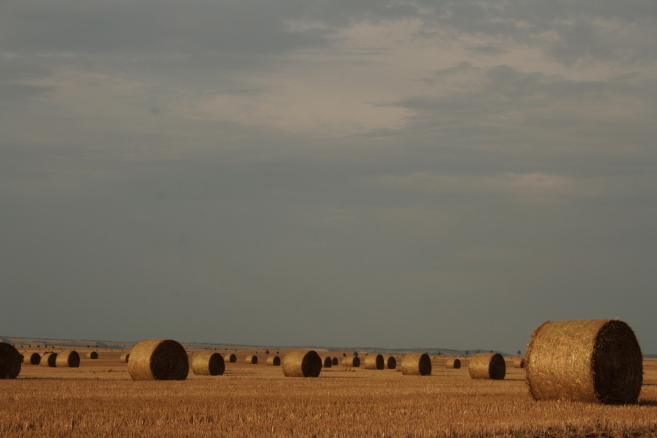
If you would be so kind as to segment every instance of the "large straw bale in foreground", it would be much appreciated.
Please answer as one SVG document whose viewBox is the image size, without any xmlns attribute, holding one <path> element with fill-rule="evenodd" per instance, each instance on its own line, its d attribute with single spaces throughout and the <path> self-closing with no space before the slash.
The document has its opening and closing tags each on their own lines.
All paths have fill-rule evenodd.
<svg viewBox="0 0 657 438">
<path fill-rule="evenodd" d="M 266 361 L 267 366 L 280 366 L 281 362 L 280 357 L 276 355 L 271 355 L 273 356 L 269 356 Z"/>
<path fill-rule="evenodd" d="M 526 376 L 530 394 L 537 400 L 564 400 L 610 404 L 623 404 L 636 403 L 641 389 L 643 369 L 641 350 L 633 330 L 624 321 L 604 319 L 589 319 L 552 322 L 548 321 L 539 326 L 532 334 L 526 353 Z"/>
<path fill-rule="evenodd" d="M 355 356 L 348 356 L 343 358 L 343 366 L 348 367 L 359 367 L 360 365 L 360 361 L 359 357 Z"/>
<path fill-rule="evenodd" d="M 283 358 L 282 363 L 283 374 L 287 377 L 318 377 L 321 371 L 322 365 L 322 360 L 318 354 L 313 350 L 294 349 L 289 351 Z"/>
<path fill-rule="evenodd" d="M 415 375 L 426 376 L 431 374 L 432 370 L 432 365 L 429 356 L 425 353 L 410 353 L 412 354 L 407 354 L 402 357 L 401 369 L 402 375 Z"/>
<path fill-rule="evenodd" d="M 37 352 L 30 351 L 26 351 L 23 355 L 23 363 L 26 364 L 33 365 L 37 365 L 39 364 L 41 359 L 41 355 Z"/>
<path fill-rule="evenodd" d="M 56 361 L 58 354 L 53 352 L 47 352 L 42 355 L 40 362 L 40 366 L 45 367 L 55 367 L 56 365 Z"/>
<path fill-rule="evenodd" d="M 383 370 L 385 365 L 383 356 L 380 354 L 368 354 L 363 360 L 363 366 L 365 369 L 376 370 Z"/>
<path fill-rule="evenodd" d="M 8 343 L 0 342 L 0 379 L 15 379 L 20 372 L 23 360 L 22 356 L 14 346 Z"/>
<path fill-rule="evenodd" d="M 451 369 L 460 369 L 461 367 L 461 363 L 460 359 L 456 358 L 449 358 L 446 363 L 446 368 Z"/>
<path fill-rule="evenodd" d="M 71 350 L 69 351 L 64 351 L 57 353 L 55 363 L 55 367 L 65 367 L 76 368 L 80 366 L 80 357 L 76 350 Z"/>
<path fill-rule="evenodd" d="M 479 379 L 500 380 L 504 379 L 506 372 L 506 363 L 503 356 L 498 353 L 479 353 L 472 356 L 469 366 L 469 373 L 472 379 Z"/>
<path fill-rule="evenodd" d="M 389 369 L 396 369 L 397 361 L 395 357 L 391 355 L 391 356 L 386 357 L 385 360 L 386 368 Z"/>
<path fill-rule="evenodd" d="M 225 362 L 234 363 L 237 361 L 237 356 L 234 354 L 230 353 L 226 353 L 223 357 Z"/>
<path fill-rule="evenodd" d="M 193 353 L 192 360 L 192 365 L 191 365 L 193 373 L 197 375 L 206 375 L 213 376 L 222 375 L 225 370 L 225 365 L 224 358 L 218 352 L 210 351 L 198 351 Z"/>
<path fill-rule="evenodd" d="M 173 340 L 155 339 L 157 340 L 144 340 L 137 343 L 131 350 L 128 365 L 128 371 L 133 380 L 186 380 L 189 370 L 189 362 L 188 357 L 184 348 L 181 344 Z"/>
</svg>

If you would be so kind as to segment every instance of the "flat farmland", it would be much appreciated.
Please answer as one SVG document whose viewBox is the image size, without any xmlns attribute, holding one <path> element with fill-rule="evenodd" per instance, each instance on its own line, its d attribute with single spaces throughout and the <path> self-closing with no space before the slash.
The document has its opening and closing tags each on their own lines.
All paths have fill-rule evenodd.
<svg viewBox="0 0 657 438">
<path fill-rule="evenodd" d="M 243 364 L 244 357 L 254 352 L 238 352 L 238 363 L 227 363 L 225 375 L 213 377 L 189 376 L 186 381 L 132 381 L 127 371 L 127 364 L 118 362 L 121 352 L 99 350 L 100 359 L 85 359 L 85 349 L 80 349 L 82 360 L 79 368 L 48 368 L 24 364 L 17 380 L 0 380 L 0 437 L 86 437 L 109 436 L 142 437 L 355 437 L 448 437 L 452 436 L 563 437 L 589 436 L 632 437 L 657 435 L 657 360 L 644 360 L 644 382 L 638 406 L 608 406 L 567 402 L 534 402 L 528 394 L 523 369 L 515 368 L 508 361 L 506 379 L 501 381 L 471 380 L 465 360 L 462 369 L 445 369 L 445 358 L 433 358 L 432 376 L 404 376 L 396 370 L 369 370 L 339 366 L 323 370 L 319 378 L 285 378 L 280 367 L 265 366 L 266 356 L 259 351 L 260 365 Z"/>
</svg>

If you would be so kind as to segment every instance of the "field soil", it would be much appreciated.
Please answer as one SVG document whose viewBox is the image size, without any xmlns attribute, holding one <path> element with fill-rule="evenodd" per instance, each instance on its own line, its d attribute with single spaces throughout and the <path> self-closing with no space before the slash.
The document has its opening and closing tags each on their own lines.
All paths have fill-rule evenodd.
<svg viewBox="0 0 657 438">
<path fill-rule="evenodd" d="M 87 349 L 80 348 L 81 364 L 79 368 L 49 368 L 25 364 L 16 380 L 0 380 L 0 436 L 15 437 L 320 437 L 436 437 L 657 437 L 657 359 L 645 359 L 644 364 L 644 382 L 638 406 L 609 406 L 568 402 L 535 402 L 528 393 L 523 370 L 508 361 L 506 378 L 501 381 L 472 380 L 468 373 L 468 360 L 463 360 L 462 369 L 445 369 L 446 358 L 432 358 L 432 376 L 404 376 L 397 370 L 369 370 L 339 366 L 323 369 L 319 378 L 285 378 L 280 367 L 267 366 L 264 351 L 258 351 L 259 365 L 246 364 L 243 359 L 256 351 L 239 351 L 237 363 L 226 363 L 225 375 L 215 377 L 190 375 L 186 381 L 131 381 L 126 364 L 119 362 L 120 355 L 128 351 L 94 349 L 101 356 L 95 360 L 86 358 Z"/>
</svg>

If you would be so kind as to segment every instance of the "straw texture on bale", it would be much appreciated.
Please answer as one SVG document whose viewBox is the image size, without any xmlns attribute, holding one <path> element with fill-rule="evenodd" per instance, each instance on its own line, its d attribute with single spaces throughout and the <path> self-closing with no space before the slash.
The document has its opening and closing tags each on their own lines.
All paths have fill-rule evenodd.
<svg viewBox="0 0 657 438">
<path fill-rule="evenodd" d="M 426 353 L 410 353 L 412 354 L 407 354 L 402 357 L 401 369 L 402 375 L 415 375 L 426 376 L 431 374 L 432 370 L 431 360 Z"/>
<path fill-rule="evenodd" d="M 359 367 L 360 365 L 360 359 L 356 356 L 348 356 L 343 358 L 343 366 L 348 367 Z"/>
<path fill-rule="evenodd" d="M 523 358 L 515 358 L 513 362 L 515 368 L 525 368 L 526 366 L 526 360 L 523 356 Z"/>
<path fill-rule="evenodd" d="M 40 363 L 41 357 L 39 353 L 37 352 L 32 352 L 28 351 L 23 354 L 23 362 L 24 364 L 37 365 Z"/>
<path fill-rule="evenodd" d="M 80 366 L 80 357 L 76 350 L 71 350 L 69 351 L 64 351 L 57 354 L 55 362 L 55 367 L 65 367 L 76 368 Z"/>
<path fill-rule="evenodd" d="M 234 363 L 235 363 L 237 359 L 236 355 L 231 353 L 228 353 L 224 355 L 224 358 L 225 362 Z"/>
<path fill-rule="evenodd" d="M 388 356 L 385 360 L 387 370 L 388 369 L 396 369 L 397 363 L 397 361 L 395 357 L 393 356 Z"/>
<path fill-rule="evenodd" d="M 380 354 L 368 354 L 363 360 L 363 366 L 365 369 L 376 370 L 383 370 L 385 365 L 383 356 Z"/>
<path fill-rule="evenodd" d="M 333 357 L 332 360 L 332 365 L 335 366 L 339 365 L 339 361 L 338 357 Z"/>
<path fill-rule="evenodd" d="M 120 356 L 120 362 L 123 363 L 129 363 L 130 355 L 130 353 L 125 353 Z"/>
<path fill-rule="evenodd" d="M 89 359 L 98 359 L 98 353 L 95 351 L 91 351 L 86 354 L 86 357 Z"/>
<path fill-rule="evenodd" d="M 323 368 L 331 368 L 333 363 L 333 361 L 331 357 L 327 356 L 325 357 L 321 357 L 322 365 Z"/>
<path fill-rule="evenodd" d="M 313 350 L 309 350 L 295 349 L 296 350 L 291 350 L 283 357 L 282 362 L 283 373 L 287 377 L 318 377 L 320 374 L 322 366 L 322 360 L 318 354 Z"/>
<path fill-rule="evenodd" d="M 506 364 L 502 355 L 498 353 L 479 353 L 472 356 L 469 366 L 469 373 L 472 379 L 479 379 L 500 380 L 504 379 L 506 372 Z"/>
<path fill-rule="evenodd" d="M 461 367 L 461 363 L 460 359 L 456 358 L 449 358 L 446 363 L 446 368 L 451 369 L 460 369 Z"/>
<path fill-rule="evenodd" d="M 53 352 L 48 352 L 43 354 L 40 361 L 40 366 L 47 367 L 55 367 L 56 365 L 56 361 L 58 354 Z"/>
<path fill-rule="evenodd" d="M 641 390 L 643 370 L 643 360 L 640 346 L 632 329 L 624 321 L 604 319 L 589 319 L 552 322 L 548 321 L 539 326 L 532 334 L 526 353 L 526 377 L 530 393 L 535 400 L 563 400 L 609 404 L 629 404 L 636 403 Z"/>
<path fill-rule="evenodd" d="M 0 342 L 0 379 L 15 379 L 20 372 L 23 360 L 22 356 L 14 346 L 8 343 Z"/>
<path fill-rule="evenodd" d="M 211 351 L 198 351 L 193 353 L 191 366 L 194 374 L 197 375 L 206 375 L 213 376 L 222 375 L 225 370 L 225 363 L 223 357 L 219 353 Z"/>
<path fill-rule="evenodd" d="M 250 355 L 245 358 L 245 362 L 248 364 L 258 364 L 258 357 L 255 355 Z"/>
<path fill-rule="evenodd" d="M 172 340 L 157 339 L 155 340 L 144 340 L 137 343 L 131 350 L 128 365 L 128 371 L 133 380 L 186 380 L 189 370 L 189 359 L 183 346 L 176 341 Z"/>
<path fill-rule="evenodd" d="M 269 366 L 280 366 L 281 362 L 280 357 L 276 355 L 272 355 L 274 356 L 269 356 L 266 361 L 266 364 Z"/>
</svg>

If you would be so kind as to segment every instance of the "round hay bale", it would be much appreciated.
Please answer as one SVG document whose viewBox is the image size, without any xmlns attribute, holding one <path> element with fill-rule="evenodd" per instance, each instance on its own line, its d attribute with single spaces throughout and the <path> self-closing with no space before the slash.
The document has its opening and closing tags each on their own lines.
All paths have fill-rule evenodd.
<svg viewBox="0 0 657 438">
<path fill-rule="evenodd" d="M 322 365 L 322 360 L 318 354 L 313 350 L 294 349 L 289 351 L 283 358 L 282 363 L 283 372 L 286 377 L 318 377 L 321 371 Z"/>
<path fill-rule="evenodd" d="M 388 356 L 385 360 L 386 368 L 388 369 L 392 369 L 392 370 L 396 369 L 397 363 L 397 361 L 395 357 L 393 356 Z"/>
<path fill-rule="evenodd" d="M 322 365 L 323 368 L 331 368 L 333 363 L 333 361 L 331 357 L 327 356 L 325 357 L 321 357 Z"/>
<path fill-rule="evenodd" d="M 451 369 L 460 369 L 461 367 L 461 363 L 460 359 L 456 358 L 449 358 L 446 363 L 446 368 Z"/>
<path fill-rule="evenodd" d="M 121 363 L 129 363 L 130 355 L 130 353 L 125 353 L 121 355 L 119 360 L 120 360 Z"/>
<path fill-rule="evenodd" d="M 360 366 L 360 359 L 356 356 L 348 356 L 343 358 L 343 366 L 347 367 L 351 367 L 355 368 Z"/>
<path fill-rule="evenodd" d="M 4 342 L 0 342 L 0 379 L 15 379 L 20 372 L 22 365 L 23 359 L 17 349 L 13 345 Z"/>
<path fill-rule="evenodd" d="M 339 361 L 338 357 L 333 357 L 332 360 L 332 365 L 335 366 L 339 365 Z"/>
<path fill-rule="evenodd" d="M 425 353 L 410 353 L 412 354 L 407 354 L 402 357 L 401 369 L 402 375 L 415 375 L 426 376 L 431 374 L 432 370 L 432 365 L 429 356 Z"/>
<path fill-rule="evenodd" d="M 64 351 L 56 355 L 55 366 L 58 367 L 66 367 L 75 368 L 79 367 L 80 363 L 80 357 L 76 350 L 71 350 L 69 351 Z"/>
<path fill-rule="evenodd" d="M 506 364 L 502 355 L 498 353 L 480 353 L 473 355 L 469 365 L 469 373 L 472 379 L 481 379 L 500 380 L 504 379 L 506 372 Z"/>
<path fill-rule="evenodd" d="M 532 334 L 526 353 L 526 377 L 530 393 L 535 400 L 563 400 L 612 404 L 624 404 L 637 403 L 642 384 L 643 362 L 640 346 L 632 329 L 624 321 L 604 319 L 589 319 L 552 322 L 548 321 L 539 326 Z"/>
<path fill-rule="evenodd" d="M 58 354 L 53 352 L 47 352 L 42 356 L 40 362 L 40 366 L 47 367 L 55 367 L 56 365 L 56 361 Z"/>
<path fill-rule="evenodd" d="M 225 362 L 234 363 L 237 361 L 237 358 L 235 354 L 230 353 L 226 353 L 223 357 Z"/>
<path fill-rule="evenodd" d="M 89 359 L 98 359 L 98 353 L 95 351 L 91 351 L 86 354 L 86 357 Z"/>
<path fill-rule="evenodd" d="M 269 356 L 266 361 L 267 366 L 280 366 L 281 362 L 280 357 L 276 355 L 272 355 L 274 356 Z"/>
<path fill-rule="evenodd" d="M 198 351 L 193 353 L 192 360 L 192 365 L 191 365 L 193 373 L 197 375 L 206 375 L 213 376 L 222 375 L 225 370 L 225 363 L 223 357 L 219 353 L 211 351 Z"/>
<path fill-rule="evenodd" d="M 522 358 L 518 357 L 519 358 L 515 358 L 513 362 L 515 368 L 525 368 L 526 366 L 526 360 L 523 356 Z"/>
<path fill-rule="evenodd" d="M 385 366 L 384 359 L 381 354 L 371 354 L 366 356 L 363 360 L 363 368 L 371 370 L 383 370 Z"/>
<path fill-rule="evenodd" d="M 250 355 L 245 358 L 245 362 L 248 364 L 258 364 L 258 359 L 257 355 Z"/>
<path fill-rule="evenodd" d="M 137 343 L 131 350 L 128 365 L 128 371 L 133 380 L 186 380 L 189 370 L 189 360 L 186 352 L 183 346 L 179 343 L 173 340 L 155 339 L 157 340 L 143 340 Z"/>
<path fill-rule="evenodd" d="M 33 365 L 37 365 L 39 364 L 41 359 L 41 355 L 37 352 L 32 352 L 28 351 L 23 354 L 23 363 L 26 364 Z"/>
</svg>

